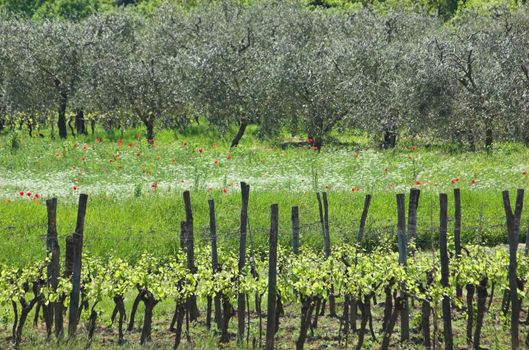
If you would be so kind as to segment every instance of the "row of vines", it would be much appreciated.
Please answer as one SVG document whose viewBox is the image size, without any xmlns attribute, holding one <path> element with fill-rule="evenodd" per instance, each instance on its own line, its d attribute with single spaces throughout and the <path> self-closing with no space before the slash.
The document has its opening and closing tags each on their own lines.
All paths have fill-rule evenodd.
<svg viewBox="0 0 529 350">
<path fill-rule="evenodd" d="M 41 313 L 46 327 L 48 340 L 65 337 L 63 316 L 69 311 L 68 338 L 75 337 L 77 322 L 86 320 L 89 344 L 96 335 L 97 323 L 103 313 L 110 310 L 102 306 L 107 300 L 115 303 L 111 318 L 118 330 L 119 344 L 124 344 L 126 331 L 134 331 L 140 303 L 144 304 L 140 343 L 145 344 L 151 340 L 155 307 L 162 301 L 174 303 L 174 315 L 167 325 L 174 333 L 174 348 L 179 347 L 183 333 L 190 340 L 189 328 L 200 318 L 204 317 L 207 328 L 217 328 L 220 343 L 228 343 L 234 337 L 230 332 L 230 320 L 237 319 L 237 340 L 250 342 L 250 318 L 258 318 L 258 339 L 253 339 L 253 347 L 262 346 L 263 325 L 266 325 L 266 349 L 274 349 L 274 337 L 280 328 L 285 307 L 299 307 L 300 326 L 297 334 L 296 349 L 303 349 L 307 340 L 318 326 L 318 320 L 328 307 L 328 316 L 335 321 L 339 339 L 348 342 L 351 335 L 355 349 L 363 349 L 368 342 L 379 344 L 380 349 L 387 349 L 399 342 L 414 341 L 419 347 L 455 349 L 451 322 L 457 316 L 466 320 L 466 342 L 474 349 L 480 349 L 483 328 L 487 318 L 500 317 L 505 333 L 509 328 L 512 348 L 519 348 L 519 321 L 523 300 L 529 297 L 524 285 L 529 278 L 529 255 L 517 253 L 517 241 L 510 241 L 511 250 L 473 245 L 461 246 L 458 236 L 460 208 L 456 212 L 454 236 L 448 235 L 447 196 L 440 194 L 440 219 L 439 250 L 420 251 L 416 248 L 413 237 L 420 191 L 413 189 L 410 195 L 407 227 L 404 215 L 404 194 L 398 194 L 399 233 L 369 250 L 362 247 L 362 231 L 357 236 L 357 242 L 330 247 L 329 241 L 324 253 L 308 249 L 299 244 L 297 209 L 293 211 L 293 247 L 277 247 L 277 205 L 271 207 L 270 251 L 255 250 L 252 245 L 246 246 L 246 227 L 249 186 L 243 184 L 243 204 L 241 212 L 241 249 L 238 253 L 217 249 L 214 202 L 210 200 L 211 246 L 193 247 L 191 207 L 186 205 L 186 220 L 181 223 L 181 249 L 170 256 L 159 257 L 147 252 L 129 261 L 111 252 L 105 257 L 94 256 L 75 243 L 75 233 L 67 241 L 66 262 L 63 273 L 57 275 L 58 246 L 48 243 L 49 257 L 24 267 L 0 265 L 0 308 L 13 322 L 11 342 L 17 347 L 21 342 L 24 326 L 32 310 L 38 323 Z M 523 190 L 518 190 L 515 212 L 511 210 L 508 192 L 504 192 L 504 202 L 510 239 L 517 235 L 523 202 Z M 328 242 L 327 201 L 324 192 L 322 211 L 322 234 Z M 50 229 L 53 234 L 55 214 L 52 209 Z M 368 195 L 363 217 L 367 216 L 370 199 Z M 48 210 L 56 205 L 56 200 L 48 200 Z M 418 320 L 419 327 L 410 327 L 410 320 Z M 189 192 L 185 192 L 183 201 L 190 203 Z M 268 297 L 268 307 L 263 308 L 264 296 Z M 75 231 L 82 234 L 82 221 Z M 205 308 L 197 308 L 204 300 Z M 86 208 L 86 199 L 79 206 Z M 514 286 L 519 292 L 511 295 Z M 126 310 L 125 304 L 131 304 L 130 310 Z"/>
</svg>

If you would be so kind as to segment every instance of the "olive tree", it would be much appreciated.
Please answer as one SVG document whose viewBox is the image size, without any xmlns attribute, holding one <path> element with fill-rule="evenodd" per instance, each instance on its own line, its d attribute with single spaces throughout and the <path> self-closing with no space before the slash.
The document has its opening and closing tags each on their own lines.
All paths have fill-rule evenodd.
<svg viewBox="0 0 529 350">
<path fill-rule="evenodd" d="M 18 49 L 18 45 L 20 44 L 21 28 L 28 28 L 28 25 L 15 20 L 10 21 L 6 21 L 2 23 L 2 32 L 0 38 L 2 69 L 1 87 L 2 95 L 2 112 L 4 121 L 8 115 L 10 124 L 19 128 L 26 124 L 31 135 L 36 122 L 37 118 L 41 119 L 46 113 L 50 105 L 48 103 L 53 97 L 50 91 L 37 88 L 37 84 L 40 83 L 35 73 L 35 67 L 31 65 L 30 60 L 22 55 Z"/>
<path fill-rule="evenodd" d="M 195 35 L 195 46 L 190 52 L 190 60 L 194 72 L 193 79 L 193 95 L 195 95 L 195 106 L 205 113 L 210 123 L 224 130 L 235 124 L 238 125 L 238 130 L 231 143 L 231 147 L 237 147 L 249 123 L 258 123 L 264 127 L 260 131 L 272 133 L 277 121 L 277 109 L 274 104 L 277 96 L 278 57 L 279 51 L 276 41 L 279 35 L 282 9 L 289 7 L 275 4 L 263 4 L 247 7 L 223 3 L 207 7 L 203 15 L 195 17 L 197 28 Z"/>
<path fill-rule="evenodd" d="M 62 139 L 67 137 L 67 111 L 80 83 L 82 69 L 81 65 L 82 57 L 89 46 L 79 24 L 65 21 L 42 21 L 37 23 L 27 20 L 14 20 L 9 23 L 9 30 L 7 46 L 7 59 L 12 67 L 8 92 L 13 111 L 31 114 L 36 113 L 48 113 L 56 110 L 59 135 Z M 74 134 L 73 127 L 69 125 Z"/>
<path fill-rule="evenodd" d="M 333 129 L 340 124 L 345 122 L 350 115 L 350 111 L 356 102 L 352 92 L 356 83 L 357 75 L 355 69 L 355 48 L 347 40 L 341 31 L 346 19 L 341 16 L 326 17 L 324 13 L 312 13 L 301 11 L 290 18 L 291 24 L 284 48 L 281 77 L 282 81 L 284 105 L 288 106 L 287 111 L 296 114 L 295 118 L 300 121 L 313 141 L 313 146 L 320 149 Z"/>
<path fill-rule="evenodd" d="M 492 16 L 477 16 L 471 13 L 461 17 L 454 27 L 441 31 L 434 41 L 434 55 L 437 59 L 435 70 L 441 70 L 445 75 L 444 83 L 450 94 L 452 111 L 449 117 L 444 120 L 437 120 L 437 125 L 444 136 L 454 141 L 466 144 L 471 151 L 476 149 L 478 140 L 483 140 L 484 148 L 491 149 L 495 137 L 505 137 L 512 132 L 508 131 L 518 122 L 516 115 L 512 81 L 514 75 L 519 75 L 520 63 L 516 61 L 513 54 L 516 44 L 524 35 L 520 28 L 514 26 L 508 12 L 498 12 Z M 431 125 L 432 129 L 436 129 L 436 125 Z"/>
<path fill-rule="evenodd" d="M 421 35 L 437 25 L 435 19 L 425 14 L 407 11 L 395 11 L 382 16 L 366 10 L 361 12 L 357 18 L 351 35 L 358 39 L 357 53 L 359 84 L 355 85 L 355 92 L 360 100 L 355 109 L 354 126 L 360 127 L 374 135 L 382 135 L 381 148 L 394 148 L 400 132 L 413 132 L 415 120 L 413 93 L 417 77 L 416 73 L 418 62 L 413 55 L 414 50 L 420 43 Z"/>
<path fill-rule="evenodd" d="M 7 44 L 6 40 L 7 35 L 6 26 L 6 22 L 2 21 L 0 24 L 0 132 L 4 129 L 5 125 L 7 99 L 6 98 L 6 79 L 8 75 L 8 68 L 10 63 L 7 59 L 6 50 Z"/>
<path fill-rule="evenodd" d="M 442 135 L 446 136 L 447 130 L 451 130 L 454 125 L 452 120 L 458 113 L 457 109 L 456 92 L 458 88 L 458 82 L 453 80 L 447 73 L 447 58 L 444 51 L 439 49 L 438 37 L 444 34 L 444 27 L 440 27 L 431 31 L 421 38 L 420 44 L 414 47 L 410 53 L 415 61 L 416 73 L 411 96 L 410 97 L 412 114 L 415 116 L 414 121 L 410 126 L 414 134 L 422 134 L 430 137 Z"/>
<path fill-rule="evenodd" d="M 510 89 L 506 90 L 509 95 L 509 101 L 510 106 L 509 115 L 504 115 L 504 120 L 512 131 L 512 138 L 516 140 L 520 140 L 529 146 L 529 40 L 529 26 L 526 19 L 529 18 L 529 11 L 525 6 L 503 18 L 504 25 L 513 33 L 509 37 L 508 44 L 504 45 L 507 49 L 503 53 L 503 61 L 509 64 L 509 68 L 510 75 L 504 80 L 508 80 L 508 85 Z"/>
<path fill-rule="evenodd" d="M 126 124 L 129 118 L 128 111 L 121 112 L 119 102 L 121 88 L 119 86 L 120 82 L 113 79 L 113 74 L 117 74 L 119 68 L 116 63 L 126 59 L 128 55 L 132 53 L 137 42 L 136 35 L 136 23 L 133 17 L 119 13 L 108 15 L 94 16 L 87 19 L 84 23 L 86 30 L 86 36 L 91 38 L 93 44 L 88 54 L 84 56 L 83 67 L 83 79 L 75 99 L 76 105 L 83 105 L 83 112 L 93 116 L 91 122 L 99 121 L 106 129 L 111 130 L 114 126 Z"/>
<path fill-rule="evenodd" d="M 185 72 L 185 64 L 179 55 L 184 50 L 178 48 L 178 43 L 173 41 L 174 49 L 170 52 L 164 50 L 166 41 L 171 39 L 168 35 L 174 35 L 164 29 L 162 24 L 147 19 L 120 14 L 98 18 L 97 31 L 96 33 L 98 40 L 89 63 L 88 74 L 87 96 L 92 96 L 96 102 L 92 109 L 104 113 L 112 112 L 122 116 L 138 118 L 144 125 L 146 129 L 146 137 L 152 144 L 154 137 L 154 129 L 157 122 L 162 118 L 182 112 L 186 95 L 183 83 Z"/>
</svg>

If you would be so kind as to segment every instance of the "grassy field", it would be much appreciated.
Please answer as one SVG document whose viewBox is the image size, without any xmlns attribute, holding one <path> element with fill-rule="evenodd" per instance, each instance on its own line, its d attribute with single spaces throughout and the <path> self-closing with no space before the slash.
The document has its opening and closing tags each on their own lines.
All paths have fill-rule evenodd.
<svg viewBox="0 0 529 350">
<path fill-rule="evenodd" d="M 506 242 L 505 221 L 501 195 L 501 190 L 525 187 L 529 181 L 529 150 L 518 144 L 501 144 L 491 153 L 461 153 L 455 149 L 427 144 L 420 140 L 403 142 L 395 151 L 377 151 L 363 135 L 350 135 L 339 144 L 331 144 L 318 152 L 311 149 L 302 138 L 286 138 L 282 148 L 272 141 L 263 141 L 250 134 L 236 150 L 229 150 L 227 139 L 202 127 L 185 135 L 162 131 L 151 148 L 135 130 L 123 134 L 103 133 L 64 141 L 8 135 L 0 137 L 0 263 L 22 266 L 45 257 L 46 212 L 45 199 L 59 197 L 58 218 L 59 242 L 64 253 L 64 238 L 74 231 L 78 193 L 89 193 L 85 232 L 85 250 L 95 255 L 115 254 L 134 260 L 145 251 L 160 255 L 170 254 L 179 248 L 180 221 L 184 219 L 182 191 L 191 190 L 195 227 L 195 246 L 202 247 L 208 245 L 208 199 L 215 199 L 219 244 L 223 250 L 237 250 L 239 240 L 240 182 L 245 181 L 251 185 L 249 209 L 250 241 L 258 250 L 267 248 L 271 204 L 278 203 L 280 216 L 279 243 L 287 247 L 291 241 L 290 207 L 299 205 L 301 226 L 301 244 L 316 249 L 323 248 L 315 191 L 327 191 L 329 196 L 330 231 L 332 244 L 352 241 L 357 233 L 365 194 L 372 194 L 373 198 L 367 223 L 367 244 L 373 245 L 390 235 L 395 240 L 396 222 L 396 193 L 407 192 L 413 187 L 421 189 L 418 219 L 419 244 L 425 248 L 435 247 L 438 240 L 438 192 L 449 193 L 449 215 L 453 216 L 453 188 L 461 188 L 463 215 L 462 241 L 492 245 Z M 354 336 L 346 342 L 338 338 L 339 320 L 323 317 L 319 327 L 307 343 L 307 349 L 350 348 L 355 341 Z M 172 346 L 173 334 L 166 329 L 174 307 L 169 301 L 156 308 L 154 340 L 147 348 L 165 349 Z M 508 325 L 492 308 L 485 323 L 483 346 L 498 349 L 508 349 L 508 339 L 497 334 L 508 334 Z M 299 326 L 299 305 L 287 305 L 278 337 L 278 349 L 292 349 Z M 102 306 L 103 311 L 92 349 L 117 349 L 115 328 L 108 328 L 112 304 L 107 299 Z M 183 349 L 217 349 L 218 333 L 207 330 L 201 320 L 191 327 L 191 344 L 183 343 Z M 22 349 L 38 349 L 50 346 L 43 341 L 43 323 L 34 329 L 28 324 Z M 0 349 L 8 348 L 9 318 L 10 312 L 6 309 L 0 321 Z M 464 317 L 455 311 L 454 321 L 456 344 L 464 346 Z M 76 343 L 53 345 L 54 349 L 83 349 L 86 342 L 86 330 L 84 324 Z M 139 332 L 127 332 L 128 349 L 138 348 Z M 230 343 L 227 348 L 252 349 L 251 339 L 249 345 Z M 374 309 L 375 323 L 379 321 L 383 308 L 381 304 Z M 527 228 L 527 215 L 522 215 L 522 240 Z M 254 318 L 251 337 L 258 339 L 257 326 Z M 365 348 L 376 348 L 379 344 L 366 339 Z M 416 347 L 413 343 L 392 346 L 409 349 Z M 126 298 L 128 312 L 134 295 Z M 418 319 L 412 318 L 412 327 L 418 327 Z M 235 334 L 236 321 L 232 319 L 231 326 Z M 205 300 L 200 300 L 201 309 L 205 309 Z"/>
<path fill-rule="evenodd" d="M 300 207 L 302 244 L 318 247 L 322 246 L 315 191 L 329 192 L 331 236 L 333 242 L 348 241 L 355 237 L 365 195 L 371 193 L 373 198 L 367 224 L 368 238 L 375 243 L 380 235 L 393 234 L 396 221 L 395 193 L 406 192 L 413 186 L 422 190 L 418 214 L 419 243 L 427 247 L 435 240 L 438 217 L 438 192 L 448 192 L 450 200 L 453 188 L 461 187 L 463 214 L 463 241 L 494 244 L 506 241 L 501 190 L 527 186 L 529 179 L 529 150 L 519 145 L 499 145 L 493 153 L 459 153 L 443 147 L 408 142 L 391 151 L 379 151 L 368 148 L 369 142 L 361 136 L 348 137 L 346 146 L 329 145 L 318 152 L 310 149 L 302 139 L 288 139 L 290 146 L 282 148 L 269 141 L 261 141 L 249 134 L 237 150 L 229 150 L 227 141 L 217 134 L 201 129 L 186 135 L 161 132 L 152 148 L 134 131 L 118 135 L 103 132 L 62 142 L 54 140 L 7 135 L 0 137 L 0 232 L 3 242 L 0 246 L 0 261 L 23 264 L 41 257 L 45 251 L 46 214 L 45 199 L 55 196 L 59 198 L 58 221 L 60 237 L 64 237 L 74 230 L 77 197 L 80 192 L 89 194 L 86 233 L 87 248 L 94 254 L 104 254 L 111 249 L 124 256 L 140 254 L 144 249 L 164 254 L 178 245 L 179 223 L 184 217 L 182 190 L 191 189 L 198 243 L 208 240 L 208 223 L 207 200 L 212 197 L 216 202 L 220 244 L 226 247 L 237 247 L 240 204 L 240 181 L 246 181 L 251 187 L 249 211 L 251 232 L 255 246 L 265 246 L 269 222 L 269 206 L 278 202 L 280 210 L 280 242 L 286 246 L 290 241 L 290 207 L 296 205 Z M 527 229 L 523 218 L 522 233 Z"/>
<path fill-rule="evenodd" d="M 252 191 L 264 192 L 275 191 L 302 193 L 319 190 L 334 192 L 347 192 L 374 193 L 407 191 L 412 185 L 428 191 L 449 191 L 455 186 L 474 191 L 490 190 L 494 191 L 528 185 L 529 180 L 525 175 L 529 168 L 529 150 L 521 145 L 513 144 L 498 145 L 493 153 L 460 153 L 445 147 L 430 145 L 421 146 L 407 141 L 392 151 L 376 151 L 363 137 L 351 137 L 345 145 L 328 145 L 319 153 L 314 151 L 301 139 L 289 139 L 283 148 L 270 141 L 260 141 L 248 134 L 237 150 L 229 150 L 227 141 L 217 136 L 197 131 L 198 135 L 181 135 L 162 131 L 151 148 L 139 133 L 128 132 L 120 136 L 105 133 L 63 141 L 52 141 L 48 138 L 0 137 L 0 197 L 13 200 L 20 191 L 38 193 L 44 197 L 56 196 L 71 200 L 74 185 L 81 191 L 113 198 L 126 198 L 157 192 L 172 195 L 184 189 L 217 192 L 237 190 L 238 182 L 245 181 L 252 185 Z"/>
</svg>

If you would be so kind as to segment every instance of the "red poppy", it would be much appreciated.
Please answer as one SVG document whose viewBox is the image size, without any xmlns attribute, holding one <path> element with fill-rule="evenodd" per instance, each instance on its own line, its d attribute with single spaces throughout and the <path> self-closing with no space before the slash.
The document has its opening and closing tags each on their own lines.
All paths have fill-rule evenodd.
<svg viewBox="0 0 529 350">
<path fill-rule="evenodd" d="M 214 160 L 214 162 L 213 162 L 216 167 L 219 163 L 219 161 L 218 160 Z"/>
<path fill-rule="evenodd" d="M 114 154 L 113 158 L 114 156 L 114 159 L 116 159 L 120 156 L 118 154 Z"/>
<path fill-rule="evenodd" d="M 158 185 L 156 184 L 158 183 L 153 183 L 153 185 L 152 183 L 150 187 L 153 189 L 156 189 Z"/>
<path fill-rule="evenodd" d="M 96 142 L 100 143 L 101 142 L 101 138 L 100 137 L 96 137 Z"/>
<path fill-rule="evenodd" d="M 72 189 L 75 191 L 78 190 L 78 187 L 74 185 L 73 187 L 72 185 Z"/>
<path fill-rule="evenodd" d="M 82 161 L 86 161 L 86 158 L 84 157 L 81 158 Z"/>
<path fill-rule="evenodd" d="M 29 198 L 32 194 L 32 193 L 28 191 L 26 194 Z"/>
<path fill-rule="evenodd" d="M 228 160 L 232 160 L 233 158 L 231 154 L 228 154 L 226 158 Z"/>
<path fill-rule="evenodd" d="M 203 152 L 203 148 L 198 148 L 198 150 L 197 150 L 199 154 L 202 154 Z"/>
<path fill-rule="evenodd" d="M 472 185 L 475 185 L 476 183 L 476 179 L 472 179 L 471 182 Z"/>
<path fill-rule="evenodd" d="M 459 176 L 458 178 L 455 178 L 451 180 L 451 183 L 454 184 L 458 183 L 460 180 Z"/>
<path fill-rule="evenodd" d="M 109 163 L 113 163 L 113 159 L 111 159 L 110 158 Z"/>
<path fill-rule="evenodd" d="M 86 144 L 83 146 L 83 150 L 87 150 L 87 146 Z"/>
<path fill-rule="evenodd" d="M 34 196 L 35 199 L 39 199 L 40 197 L 40 196 L 37 192 Z"/>
<path fill-rule="evenodd" d="M 356 187 L 353 187 L 352 190 L 352 192 L 358 192 L 360 189 Z"/>
<path fill-rule="evenodd" d="M 118 148 L 119 147 L 122 146 L 123 142 L 122 139 L 119 139 L 117 143 Z"/>
<path fill-rule="evenodd" d="M 137 152 L 136 155 L 136 157 L 140 157 L 140 152 Z"/>
<path fill-rule="evenodd" d="M 223 191 L 223 193 L 227 193 L 228 192 L 226 188 L 224 188 Z"/>
<path fill-rule="evenodd" d="M 415 184 L 418 185 L 422 185 L 425 183 L 421 181 L 416 181 Z"/>
<path fill-rule="evenodd" d="M 134 144 L 130 143 L 128 144 L 129 148 L 133 148 L 134 146 Z"/>
<path fill-rule="evenodd" d="M 307 144 L 308 143 L 312 144 L 314 140 L 312 138 L 308 138 L 307 140 Z"/>
<path fill-rule="evenodd" d="M 154 138 L 150 138 L 149 140 L 148 138 L 148 143 L 151 144 L 155 143 L 154 142 Z"/>
<path fill-rule="evenodd" d="M 174 164 L 176 164 L 176 159 L 172 159 L 171 163 L 172 162 Z"/>
<path fill-rule="evenodd" d="M 417 150 L 417 146 L 413 146 L 409 149 L 411 149 L 411 151 L 416 151 Z"/>
<path fill-rule="evenodd" d="M 312 150 L 316 151 L 317 149 L 318 151 L 318 147 L 316 146 L 312 146 L 311 149 Z"/>
<path fill-rule="evenodd" d="M 22 191 L 20 191 L 19 194 L 20 196 L 24 196 L 24 192 Z"/>
</svg>

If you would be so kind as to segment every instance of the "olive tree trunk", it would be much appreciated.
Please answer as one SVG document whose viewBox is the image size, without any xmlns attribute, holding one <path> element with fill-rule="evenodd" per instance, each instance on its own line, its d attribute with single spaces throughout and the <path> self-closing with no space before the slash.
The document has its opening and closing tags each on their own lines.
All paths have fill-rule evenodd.
<svg viewBox="0 0 529 350">
<path fill-rule="evenodd" d="M 238 132 L 237 133 L 234 137 L 233 139 L 230 147 L 232 148 L 237 147 L 245 132 L 248 125 L 249 124 L 245 121 L 242 121 L 239 126 Z"/>
</svg>

